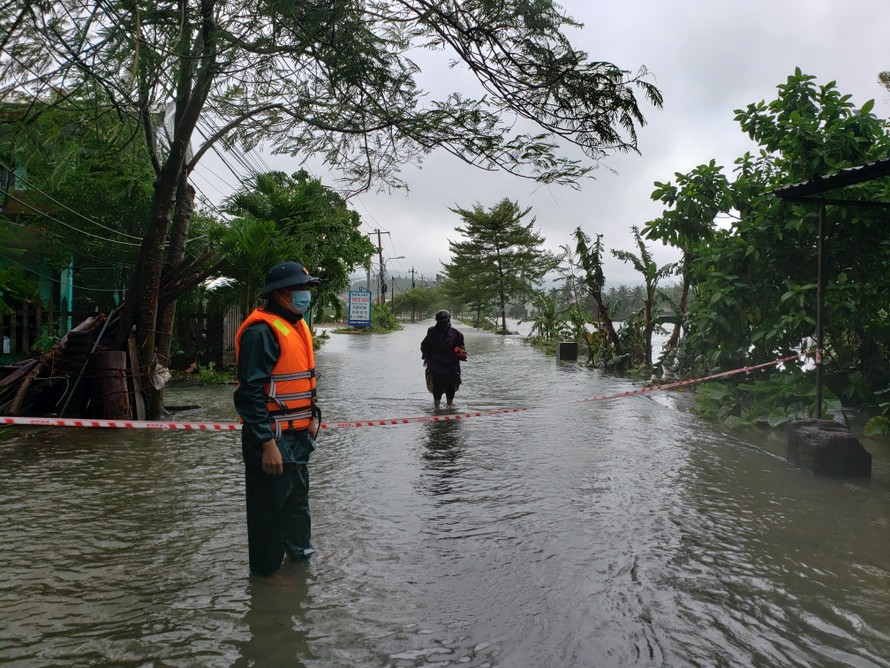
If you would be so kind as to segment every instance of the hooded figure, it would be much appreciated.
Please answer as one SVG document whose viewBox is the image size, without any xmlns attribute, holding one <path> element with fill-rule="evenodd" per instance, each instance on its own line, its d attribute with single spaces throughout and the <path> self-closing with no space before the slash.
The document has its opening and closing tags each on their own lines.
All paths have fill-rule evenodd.
<svg viewBox="0 0 890 668">
<path fill-rule="evenodd" d="M 467 359 L 463 334 L 451 326 L 451 313 L 446 310 L 441 310 L 435 314 L 436 325 L 429 328 L 425 337 L 421 343 L 422 358 L 427 369 L 428 388 L 433 395 L 435 407 L 439 409 L 442 395 L 445 395 L 448 408 L 452 406 L 454 396 L 461 383 L 461 374 L 460 361 Z"/>
</svg>

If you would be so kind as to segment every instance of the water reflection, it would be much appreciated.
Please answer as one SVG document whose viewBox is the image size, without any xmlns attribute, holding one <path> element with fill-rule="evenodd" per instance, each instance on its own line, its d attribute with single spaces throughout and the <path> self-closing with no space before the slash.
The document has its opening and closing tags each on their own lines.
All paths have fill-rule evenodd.
<svg viewBox="0 0 890 668">
<path fill-rule="evenodd" d="M 247 590 L 247 611 L 242 620 L 247 629 L 248 639 L 236 645 L 239 655 L 233 665 L 240 668 L 272 666 L 287 666 L 297 668 L 305 668 L 307 663 L 318 658 L 312 654 L 309 642 L 312 636 L 311 624 L 306 617 L 306 611 L 312 608 L 313 603 L 308 585 L 309 567 L 308 563 L 287 563 L 277 574 L 268 578 L 251 577 Z"/>
<path fill-rule="evenodd" d="M 466 468 L 461 461 L 463 451 L 467 445 L 461 420 L 449 420 L 424 424 L 424 446 L 423 457 L 426 473 L 424 477 L 429 492 L 435 496 L 452 496 L 461 484 Z"/>
</svg>

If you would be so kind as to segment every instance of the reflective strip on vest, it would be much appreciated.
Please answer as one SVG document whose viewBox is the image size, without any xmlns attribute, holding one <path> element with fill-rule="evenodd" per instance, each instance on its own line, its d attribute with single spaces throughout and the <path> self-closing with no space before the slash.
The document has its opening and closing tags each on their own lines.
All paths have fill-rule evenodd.
<svg viewBox="0 0 890 668">
<path fill-rule="evenodd" d="M 286 402 L 294 400 L 316 398 L 316 393 L 315 389 L 309 391 L 296 393 L 286 394 L 279 394 L 274 398 L 281 402 Z"/>
<path fill-rule="evenodd" d="M 309 379 L 317 377 L 314 368 L 308 371 L 288 374 L 273 374 L 272 379 L 281 381 L 292 380 Z"/>
</svg>

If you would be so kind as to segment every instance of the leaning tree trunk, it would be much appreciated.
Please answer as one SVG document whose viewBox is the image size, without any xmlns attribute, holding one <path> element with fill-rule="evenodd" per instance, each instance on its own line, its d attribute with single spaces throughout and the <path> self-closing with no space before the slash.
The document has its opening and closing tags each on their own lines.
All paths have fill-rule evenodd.
<svg viewBox="0 0 890 668">
<path fill-rule="evenodd" d="M 158 303 L 164 255 L 164 247 L 168 230 L 171 211 L 178 183 L 178 176 L 171 177 L 162 172 L 156 183 L 154 196 L 151 207 L 152 216 L 140 251 L 135 274 L 135 308 L 136 340 L 142 384 L 145 390 L 148 419 L 158 419 L 163 413 L 163 386 L 157 388 L 153 380 L 157 363 L 156 350 L 156 326 L 158 318 Z"/>
<path fill-rule="evenodd" d="M 647 368 L 651 368 L 652 364 L 652 337 L 654 329 L 652 303 L 653 305 L 654 295 L 648 295 L 644 307 L 644 350 L 645 364 Z"/>
<path fill-rule="evenodd" d="M 188 182 L 188 173 L 184 170 L 180 176 L 179 185 L 177 191 L 175 207 L 164 271 L 169 272 L 184 260 L 190 222 L 194 207 L 195 190 Z M 169 367 L 172 342 L 172 335 L 175 319 L 177 301 L 174 299 L 161 307 L 158 315 L 157 330 L 156 352 L 159 365 Z"/>
<path fill-rule="evenodd" d="M 623 347 L 615 329 L 614 324 L 609 314 L 608 307 L 603 301 L 600 291 L 590 291 L 597 304 L 599 315 L 602 319 L 606 327 L 609 340 L 613 347 L 616 356 L 621 356 L 623 353 Z"/>
<path fill-rule="evenodd" d="M 681 331 L 685 324 L 687 307 L 688 307 L 688 296 L 691 282 L 688 270 L 683 269 L 682 278 L 682 283 L 680 300 L 678 306 L 678 312 L 676 315 L 677 321 L 670 337 L 664 346 L 666 350 L 673 350 L 678 346 L 680 339 Z"/>
</svg>

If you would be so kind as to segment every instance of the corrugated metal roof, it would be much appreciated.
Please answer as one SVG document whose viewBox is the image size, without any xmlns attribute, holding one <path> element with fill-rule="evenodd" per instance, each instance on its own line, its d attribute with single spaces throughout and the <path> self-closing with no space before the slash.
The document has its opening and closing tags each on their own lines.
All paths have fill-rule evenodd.
<svg viewBox="0 0 890 668">
<path fill-rule="evenodd" d="M 833 175 L 816 177 L 808 181 L 781 187 L 771 191 L 775 196 L 788 200 L 798 200 L 814 195 L 818 195 L 842 187 L 890 175 L 890 157 L 842 170 Z"/>
</svg>

